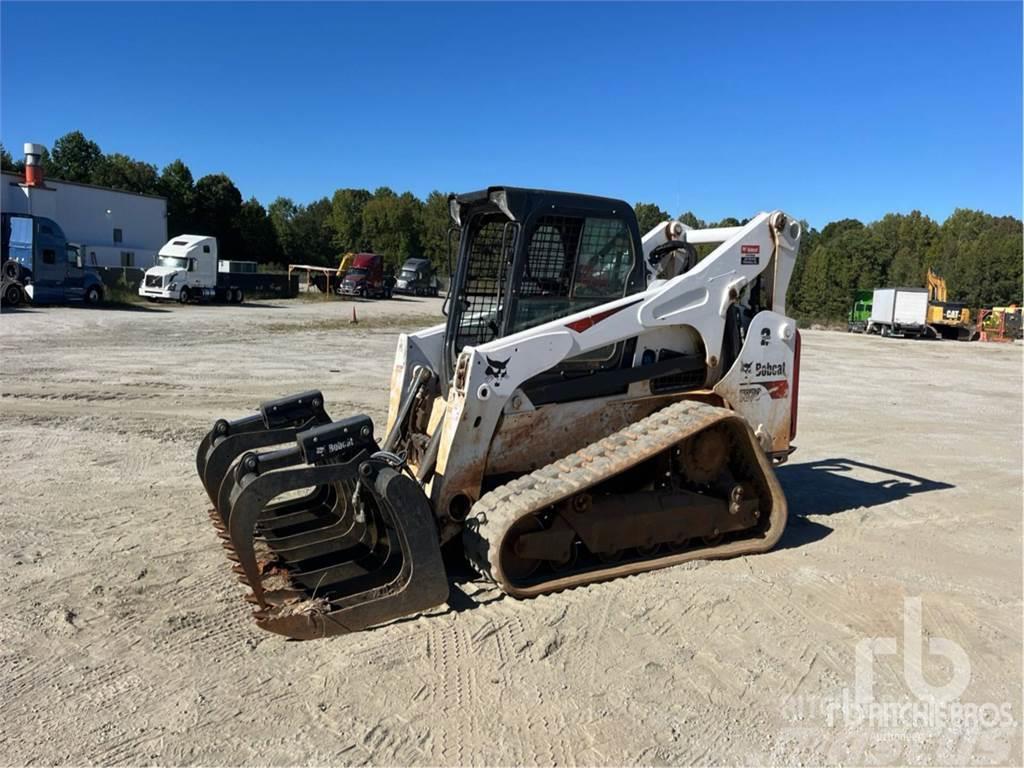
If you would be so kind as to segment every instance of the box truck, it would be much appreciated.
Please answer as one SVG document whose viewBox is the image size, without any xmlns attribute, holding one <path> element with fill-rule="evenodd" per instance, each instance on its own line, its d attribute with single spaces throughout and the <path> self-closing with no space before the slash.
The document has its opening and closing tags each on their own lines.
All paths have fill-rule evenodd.
<svg viewBox="0 0 1024 768">
<path fill-rule="evenodd" d="M 927 332 L 928 291 L 922 288 L 887 288 L 874 290 L 870 317 L 866 332 L 888 336 L 919 337 Z"/>
<path fill-rule="evenodd" d="M 198 235 L 180 235 L 167 242 L 159 251 L 155 260 L 155 265 L 146 271 L 139 289 L 139 295 L 150 300 L 174 300 L 184 303 L 213 300 L 231 303 L 242 303 L 244 296 L 242 288 L 235 280 L 235 272 L 221 270 L 221 264 L 218 259 L 217 241 L 215 237 Z"/>
</svg>

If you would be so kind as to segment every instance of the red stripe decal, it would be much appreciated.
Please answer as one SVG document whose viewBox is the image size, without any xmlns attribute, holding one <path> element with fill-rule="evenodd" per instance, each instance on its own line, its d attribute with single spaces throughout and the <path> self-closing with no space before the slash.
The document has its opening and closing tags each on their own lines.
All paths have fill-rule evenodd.
<svg viewBox="0 0 1024 768">
<path fill-rule="evenodd" d="M 603 311 L 582 319 L 567 323 L 566 327 L 578 333 L 585 331 L 607 318 L 627 308 L 635 305 L 639 300 L 623 306 Z"/>
<path fill-rule="evenodd" d="M 767 391 L 771 399 L 783 399 L 787 397 L 789 389 L 788 380 L 784 379 L 780 380 L 760 383 Z"/>
</svg>

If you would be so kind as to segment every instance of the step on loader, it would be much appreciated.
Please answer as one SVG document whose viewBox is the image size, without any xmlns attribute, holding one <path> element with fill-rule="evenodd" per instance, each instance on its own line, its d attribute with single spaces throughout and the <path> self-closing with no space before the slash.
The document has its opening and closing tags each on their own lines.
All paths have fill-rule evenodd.
<svg viewBox="0 0 1024 768">
<path fill-rule="evenodd" d="M 368 416 L 330 420 L 320 391 L 312 391 L 266 403 L 251 417 L 217 421 L 198 447 L 197 470 L 212 504 L 211 517 L 261 627 L 294 638 L 313 638 L 361 630 L 442 604 L 450 592 L 441 547 L 460 549 L 477 570 L 511 596 L 525 598 L 685 562 L 766 552 L 779 540 L 786 521 L 786 502 L 772 468 L 789 457 L 796 428 L 801 341 L 794 320 L 786 316 L 785 298 L 801 235 L 800 223 L 780 211 L 760 213 L 738 227 L 696 229 L 668 220 L 641 236 L 633 209 L 622 200 L 507 186 L 450 197 L 453 262 L 443 324 L 399 337 L 387 421 L 380 442 Z"/>
</svg>

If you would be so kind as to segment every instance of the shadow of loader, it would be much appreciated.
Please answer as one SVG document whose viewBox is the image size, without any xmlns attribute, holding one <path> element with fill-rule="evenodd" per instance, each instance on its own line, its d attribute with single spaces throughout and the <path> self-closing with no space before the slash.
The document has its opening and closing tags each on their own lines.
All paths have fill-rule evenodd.
<svg viewBox="0 0 1024 768">
<path fill-rule="evenodd" d="M 777 470 L 777 475 L 786 495 L 789 508 L 789 522 L 778 548 L 791 548 L 818 541 L 832 532 L 831 528 L 818 522 L 806 519 L 810 515 L 829 515 L 878 506 L 923 493 L 954 488 L 952 484 L 928 479 L 901 471 L 869 464 L 847 458 L 831 458 L 804 463 L 784 465 Z"/>
</svg>

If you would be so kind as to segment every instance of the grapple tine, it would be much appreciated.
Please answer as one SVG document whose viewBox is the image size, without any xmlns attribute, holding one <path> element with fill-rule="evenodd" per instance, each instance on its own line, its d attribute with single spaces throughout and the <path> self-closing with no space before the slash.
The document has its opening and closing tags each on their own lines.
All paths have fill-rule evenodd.
<svg viewBox="0 0 1024 768">
<path fill-rule="evenodd" d="M 225 520 L 227 511 L 218 506 L 218 493 L 232 464 L 246 451 L 291 442 L 299 431 L 318 425 L 329 423 L 330 419 L 324 409 L 323 396 L 319 391 L 311 390 L 261 404 L 258 413 L 232 421 L 219 419 L 199 444 L 196 459 L 197 471 L 207 493 Z"/>
<path fill-rule="evenodd" d="M 260 627 L 296 638 L 311 638 L 370 627 L 441 603 L 448 597 L 448 587 L 431 509 L 421 487 L 373 454 L 372 424 L 367 417 L 357 417 L 299 434 L 296 440 L 303 463 L 295 464 L 295 449 L 253 454 L 241 458 L 231 476 L 226 551 L 235 564 L 231 570 L 252 590 L 244 599 L 256 607 L 254 615 Z M 299 499 L 275 503 L 276 498 L 304 488 L 317 489 Z M 359 514 L 351 502 L 358 487 Z M 337 455 L 327 455 L 323 446 L 331 446 Z"/>
</svg>

